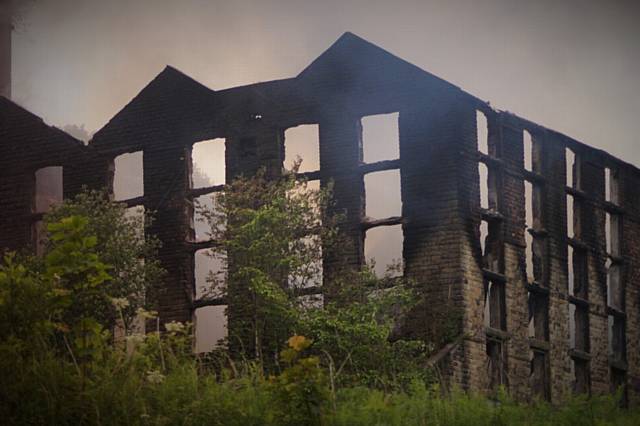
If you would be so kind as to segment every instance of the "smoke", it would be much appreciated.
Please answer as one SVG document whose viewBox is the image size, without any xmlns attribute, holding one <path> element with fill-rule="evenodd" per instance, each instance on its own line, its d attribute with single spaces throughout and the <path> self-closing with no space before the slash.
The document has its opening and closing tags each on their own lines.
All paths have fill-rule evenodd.
<svg viewBox="0 0 640 426">
<path fill-rule="evenodd" d="M 640 164 L 640 152 L 637 142 L 640 126 L 634 115 L 640 108 L 640 91 L 636 70 L 640 68 L 639 25 L 640 2 L 628 0 L 577 0 L 521 2 L 510 0 L 397 0 L 327 0 L 323 2 L 283 0 L 186 0 L 178 2 L 165 0 L 36 0 L 17 1 L 20 16 L 27 28 L 14 35 L 14 98 L 52 124 L 84 123 L 88 129 L 99 129 L 169 63 L 214 90 L 296 75 L 343 33 L 349 30 L 493 104 L 609 152 L 632 163 Z"/>
<path fill-rule="evenodd" d="M 80 125 L 70 124 L 62 126 L 62 130 L 79 140 L 83 141 L 86 145 L 96 131 L 90 131 L 86 129 L 84 124 Z"/>
<path fill-rule="evenodd" d="M 11 22 L 15 29 L 20 29 L 24 27 L 24 17 L 28 12 L 29 8 L 33 6 L 36 2 L 36 0 L 0 0 L 0 22 Z"/>
</svg>

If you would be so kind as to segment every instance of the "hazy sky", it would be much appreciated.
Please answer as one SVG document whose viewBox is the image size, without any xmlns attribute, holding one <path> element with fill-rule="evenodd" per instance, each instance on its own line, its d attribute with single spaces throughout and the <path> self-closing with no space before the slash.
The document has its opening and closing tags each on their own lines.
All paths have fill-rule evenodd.
<svg viewBox="0 0 640 426">
<path fill-rule="evenodd" d="M 14 39 L 14 99 L 56 125 L 83 124 L 93 132 L 101 127 L 168 63 L 213 89 L 294 76 L 344 32 L 350 31 L 447 80 L 502 109 L 506 109 L 610 152 L 639 166 L 640 94 L 640 2 L 632 0 L 427 0 L 416 1 L 342 0 L 305 1 L 279 0 L 181 0 L 34 0 L 25 12 Z"/>
</svg>

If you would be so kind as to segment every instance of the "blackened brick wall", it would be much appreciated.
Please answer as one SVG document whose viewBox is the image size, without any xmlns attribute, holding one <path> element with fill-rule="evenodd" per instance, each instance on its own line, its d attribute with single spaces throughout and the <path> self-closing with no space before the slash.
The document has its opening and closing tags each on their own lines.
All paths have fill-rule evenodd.
<svg viewBox="0 0 640 426">
<path fill-rule="evenodd" d="M 544 354 L 544 368 L 535 371 L 549 382 L 545 397 L 558 402 L 576 388 L 575 361 L 582 362 L 591 393 L 608 393 L 615 384 L 625 384 L 630 404 L 640 402 L 640 221 L 640 170 L 561 134 L 511 114 L 491 109 L 486 103 L 348 33 L 297 77 L 214 92 L 172 68 L 167 68 L 106 125 L 86 146 L 2 97 L 0 103 L 0 247 L 11 250 L 29 247 L 32 241 L 34 172 L 43 166 L 64 166 L 64 195 L 69 198 L 83 187 L 112 189 L 114 157 L 139 150 L 144 152 L 144 196 L 130 203 L 143 205 L 156 216 L 150 231 L 163 242 L 158 257 L 167 272 L 158 308 L 163 322 L 191 320 L 194 310 L 194 251 L 216 243 L 191 241 L 192 199 L 198 194 L 189 187 L 190 147 L 198 141 L 225 137 L 227 181 L 265 166 L 269 177 L 281 175 L 286 128 L 302 124 L 320 124 L 320 172 L 311 177 L 334 186 L 335 211 L 345 215 L 341 228 L 347 242 L 340 252 L 325 252 L 323 291 L 329 300 L 336 290 L 332 278 L 346 265 L 356 269 L 362 266 L 366 219 L 363 177 L 366 173 L 399 168 L 401 176 L 402 218 L 388 223 L 402 223 L 404 272 L 419 288 L 419 302 L 399 328 L 405 336 L 426 338 L 448 348 L 437 363 L 447 383 L 472 390 L 487 391 L 492 383 L 488 372 L 493 361 L 489 343 L 499 341 L 503 350 L 501 382 L 520 400 L 531 400 L 540 389 L 532 377 L 534 354 Z M 609 356 L 605 219 L 606 210 L 621 216 L 624 309 L 615 314 L 624 319 L 626 349 L 622 363 Z M 399 111 L 400 160 L 364 165 L 362 161 L 361 116 Z M 533 180 L 541 192 L 540 240 L 544 275 L 539 283 L 527 283 L 524 183 Z M 568 244 L 577 244 L 587 255 L 588 299 L 576 302 L 568 292 Z M 504 326 L 499 330 L 485 327 L 485 290 L 490 279 L 504 286 Z M 569 304 L 583 303 L 588 319 L 588 351 L 580 353 L 570 350 Z M 548 336 L 529 338 L 529 293 L 539 291 L 547 301 Z M 497 202 L 488 213 L 480 208 L 479 161 L 488 164 Z M 523 130 L 527 130 L 541 146 L 540 170 L 533 174 L 524 170 Z M 569 192 L 580 202 L 580 241 L 568 241 L 566 199 Z M 482 220 L 490 220 L 496 270 L 488 270 L 482 255 L 479 228 Z M 565 147 L 578 154 L 581 172 L 580 191 L 566 188 Z M 619 172 L 620 201 L 616 207 L 604 200 L 605 167 Z M 490 154 L 482 157 L 477 147 L 476 109 L 487 116 Z M 242 334 L 235 326 L 242 296 L 228 301 L 229 335 Z M 246 289 L 237 282 L 233 290 L 241 296 Z"/>
</svg>

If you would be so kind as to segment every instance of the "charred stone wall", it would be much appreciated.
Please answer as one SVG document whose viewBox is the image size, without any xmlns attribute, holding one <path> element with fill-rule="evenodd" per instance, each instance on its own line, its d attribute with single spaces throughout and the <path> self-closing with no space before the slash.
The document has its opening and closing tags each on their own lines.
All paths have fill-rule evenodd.
<svg viewBox="0 0 640 426">
<path fill-rule="evenodd" d="M 469 263 L 465 269 L 467 286 L 468 346 L 485 347 L 468 353 L 464 357 L 474 371 L 488 371 L 488 382 L 479 384 L 490 388 L 500 384 L 508 386 L 520 400 L 536 396 L 556 400 L 572 392 L 605 393 L 625 384 L 628 397 L 637 399 L 637 368 L 632 348 L 638 341 L 637 253 L 631 239 L 637 230 L 637 210 L 632 201 L 638 197 L 630 187 L 640 176 L 635 168 L 564 136 L 507 113 L 485 111 L 489 129 L 489 155 L 481 153 L 475 158 L 488 166 L 488 176 L 477 176 L 488 188 L 490 204 L 488 209 L 479 207 L 476 184 L 471 193 L 478 212 L 468 217 L 476 229 L 483 220 L 489 224 L 483 241 L 473 234 L 468 242 Z M 525 153 L 524 136 L 528 133 L 531 141 Z M 483 378 L 476 375 L 469 384 L 475 388 L 474 381 Z M 496 263 L 490 259 L 497 253 L 500 258 Z M 471 265 L 480 263 L 480 273 Z M 474 168 L 470 156 L 468 170 Z M 567 169 L 568 157 L 574 159 Z"/>
<path fill-rule="evenodd" d="M 40 212 L 34 212 L 34 172 L 45 166 L 63 166 L 64 197 L 72 196 L 83 186 L 113 190 L 114 159 L 121 154 L 143 151 L 144 195 L 123 201 L 130 206 L 142 205 L 156 217 L 150 231 L 162 241 L 159 258 L 167 273 L 158 307 L 162 321 L 189 321 L 198 307 L 228 304 L 229 335 L 243 334 L 236 326 L 240 307 L 224 299 L 201 300 L 196 298 L 194 252 L 215 245 L 215 241 L 195 241 L 192 221 L 195 197 L 222 190 L 222 185 L 194 189 L 191 181 L 193 144 L 203 140 L 225 138 L 226 181 L 265 166 L 270 177 L 282 173 L 286 129 L 303 124 L 319 125 L 320 170 L 304 175 L 324 186 L 333 183 L 336 212 L 345 213 L 341 229 L 350 242 L 341 253 L 325 252 L 322 293 L 329 299 L 336 290 L 331 279 L 345 263 L 357 269 L 363 264 L 366 231 L 378 226 L 402 225 L 404 273 L 420 286 L 420 303 L 401 324 L 402 335 L 435 340 L 443 349 L 436 360 L 447 383 L 469 389 L 491 391 L 504 384 L 520 401 L 538 397 L 556 401 L 573 392 L 604 393 L 623 385 L 630 402 L 637 404 L 640 395 L 640 215 L 639 169 L 558 133 L 499 110 L 349 34 L 295 78 L 214 92 L 168 67 L 103 128 L 87 147 L 8 101 L 2 99 L 0 169 L 0 246 L 11 250 L 29 246 Z M 398 111 L 399 158 L 371 163 L 363 162 L 361 117 Z M 402 216 L 372 219 L 365 217 L 364 176 L 383 170 L 400 170 Z M 245 290 L 239 282 L 232 290 L 241 295 Z"/>
<path fill-rule="evenodd" d="M 35 249 L 38 231 L 37 226 L 42 217 L 43 211 L 36 201 L 36 175 L 38 171 L 50 167 L 59 168 L 57 175 L 58 180 L 50 189 L 54 192 L 59 191 L 59 198 L 71 196 L 79 191 L 83 185 L 101 186 L 106 183 L 93 167 L 98 159 L 95 153 L 80 141 L 75 139 L 58 129 L 46 125 L 41 119 L 8 100 L 0 97 L 0 162 L 0 248 L 16 250 L 27 248 Z"/>
</svg>

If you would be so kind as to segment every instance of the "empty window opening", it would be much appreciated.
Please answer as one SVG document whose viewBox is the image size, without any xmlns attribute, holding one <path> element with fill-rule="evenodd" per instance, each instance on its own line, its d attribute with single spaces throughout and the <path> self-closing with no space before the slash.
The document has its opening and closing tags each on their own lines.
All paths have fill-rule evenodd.
<svg viewBox="0 0 640 426">
<path fill-rule="evenodd" d="M 324 296 L 321 294 L 314 294 L 312 295 L 308 295 L 297 297 L 297 301 L 300 307 L 304 309 L 315 309 L 322 308 L 324 304 Z"/>
<path fill-rule="evenodd" d="M 526 247 L 525 251 L 526 259 L 525 269 L 528 282 L 544 282 L 544 258 L 545 242 L 543 237 L 534 233 L 542 228 L 541 218 L 542 214 L 541 200 L 542 201 L 541 187 L 525 180 L 525 239 Z"/>
<path fill-rule="evenodd" d="M 219 207 L 216 201 L 216 197 L 218 193 L 209 193 L 193 199 L 193 211 L 191 227 L 193 231 L 193 240 L 197 242 L 206 241 L 210 240 L 212 231 L 211 215 L 219 215 Z M 217 223 L 217 218 L 213 218 Z"/>
<path fill-rule="evenodd" d="M 321 190 L 321 187 L 320 180 L 314 180 L 312 181 L 307 181 L 305 186 L 306 186 L 307 191 L 308 190 L 317 192 Z"/>
<path fill-rule="evenodd" d="M 316 213 L 320 214 L 321 203 L 320 196 L 321 186 L 319 180 L 313 180 L 309 181 L 305 180 L 300 180 L 302 181 L 298 181 L 295 187 L 287 193 L 288 197 L 292 198 L 303 197 L 308 197 L 309 200 Z"/>
<path fill-rule="evenodd" d="M 534 236 L 532 243 L 531 257 L 532 271 L 532 277 L 533 281 L 542 284 L 546 284 L 546 269 L 545 254 L 546 246 L 544 237 Z"/>
<path fill-rule="evenodd" d="M 610 221 L 611 225 L 611 231 L 610 229 L 611 239 L 611 252 L 610 252 L 613 257 L 622 257 L 622 240 L 621 231 L 622 227 L 620 215 L 611 215 Z"/>
<path fill-rule="evenodd" d="M 621 311 L 625 311 L 625 306 L 624 289 L 622 285 L 621 274 L 621 267 L 617 264 L 613 264 L 608 268 L 607 275 L 607 301 L 608 305 Z"/>
<path fill-rule="evenodd" d="M 605 200 L 614 204 L 618 205 L 620 201 L 619 196 L 619 171 L 608 168 L 605 168 Z"/>
<path fill-rule="evenodd" d="M 605 267 L 607 271 L 606 286 L 606 298 L 607 296 L 606 302 L 608 306 L 612 306 L 612 301 L 613 297 L 612 293 L 613 289 L 612 277 L 611 275 L 613 263 L 609 257 L 605 262 Z"/>
<path fill-rule="evenodd" d="M 481 162 L 478 165 L 479 178 L 480 188 L 480 207 L 484 209 L 490 209 L 490 192 L 489 175 L 489 171 L 487 165 Z"/>
<path fill-rule="evenodd" d="M 567 228 L 567 234 L 568 238 L 578 238 L 579 226 L 578 220 L 579 216 L 578 206 L 572 194 L 566 194 L 566 206 Z"/>
<path fill-rule="evenodd" d="M 573 358 L 571 365 L 573 371 L 574 379 L 574 384 L 573 389 L 575 394 L 588 394 L 590 391 L 590 381 L 589 362 L 585 360 L 577 359 Z"/>
<path fill-rule="evenodd" d="M 506 330 L 506 316 L 505 293 L 505 288 L 503 283 L 489 281 L 485 281 L 485 297 L 484 318 L 485 326 L 493 328 L 493 329 Z"/>
<path fill-rule="evenodd" d="M 605 168 L 604 173 L 605 171 L 605 201 L 611 202 L 611 169 L 609 168 Z"/>
<path fill-rule="evenodd" d="M 209 352 L 214 349 L 219 345 L 219 341 L 226 338 L 228 333 L 227 327 L 226 306 L 209 306 L 196 309 L 194 316 L 195 328 L 195 351 L 198 353 Z"/>
<path fill-rule="evenodd" d="M 568 259 L 567 263 L 568 267 L 568 295 L 575 295 L 575 290 L 574 288 L 575 284 L 574 261 L 574 249 L 570 244 L 568 247 Z"/>
<path fill-rule="evenodd" d="M 374 271 L 378 277 L 382 277 L 387 274 L 390 276 L 398 276 L 402 275 L 402 264 L 403 234 L 401 225 L 394 225 L 392 226 L 382 226 L 369 229 L 366 233 L 365 239 L 364 250 L 365 257 L 369 264 L 374 264 Z"/>
<path fill-rule="evenodd" d="M 480 228 L 479 226 L 480 234 L 480 242 L 482 255 L 483 259 L 485 259 L 488 253 L 487 252 L 487 245 L 489 234 L 489 224 L 486 220 L 482 220 L 480 223 Z"/>
<path fill-rule="evenodd" d="M 589 327 L 588 308 L 571 303 L 569 304 L 570 318 L 570 332 L 571 348 L 584 352 L 589 352 Z M 571 315 L 572 311 L 574 315 Z"/>
<path fill-rule="evenodd" d="M 609 314 L 608 319 L 608 340 L 609 354 L 611 358 L 617 361 L 626 361 L 626 345 L 625 326 L 624 319 Z"/>
<path fill-rule="evenodd" d="M 533 193 L 533 187 L 532 182 L 526 181 L 524 182 L 525 188 L 525 220 L 527 228 L 534 228 L 534 216 Z"/>
<path fill-rule="evenodd" d="M 402 206 L 400 184 L 400 174 L 399 170 L 389 170 L 387 171 L 366 174 L 364 178 L 366 199 L 365 202 L 366 210 L 366 216 L 373 218 L 383 218 L 401 216 L 402 212 Z"/>
<path fill-rule="evenodd" d="M 528 230 L 533 229 L 533 188 L 531 183 L 525 180 L 525 239 L 526 247 L 525 251 L 526 257 L 526 277 L 528 282 L 534 282 L 534 252 L 533 250 L 534 238 L 530 231 Z"/>
<path fill-rule="evenodd" d="M 614 338 L 614 318 L 612 315 L 608 315 L 607 321 L 608 337 L 608 353 L 611 357 L 614 353 L 614 342 L 613 344 Z"/>
<path fill-rule="evenodd" d="M 566 186 L 574 188 L 578 188 L 578 169 L 576 161 L 576 156 L 574 152 L 569 148 L 565 148 L 566 174 Z"/>
<path fill-rule="evenodd" d="M 43 220 L 38 220 L 32 224 L 32 236 L 35 249 L 36 255 L 40 257 L 44 255 L 47 243 L 47 231 L 44 224 Z"/>
<path fill-rule="evenodd" d="M 145 223 L 145 208 L 141 205 L 130 207 L 125 210 L 125 218 L 131 223 L 135 226 L 139 233 L 138 237 L 142 238 L 144 237 Z"/>
<path fill-rule="evenodd" d="M 62 203 L 63 199 L 63 168 L 59 166 L 40 168 L 35 174 L 35 213 L 45 213 L 54 205 Z"/>
<path fill-rule="evenodd" d="M 321 190 L 320 180 L 299 180 L 297 186 L 289 193 L 293 195 L 298 195 L 305 194 L 309 192 L 317 192 Z"/>
<path fill-rule="evenodd" d="M 620 203 L 620 178 L 618 170 L 612 170 L 610 174 L 610 197 L 609 201 L 614 204 L 619 205 Z"/>
<path fill-rule="evenodd" d="M 588 262 L 587 253 L 582 250 L 576 250 L 570 247 L 571 261 L 569 265 L 569 275 L 571 275 L 573 279 L 569 283 L 570 294 L 582 299 L 587 300 L 588 298 Z"/>
<path fill-rule="evenodd" d="M 611 392 L 613 393 L 617 392 L 621 390 L 622 394 L 619 401 L 619 405 L 624 408 L 628 407 L 628 398 L 627 373 L 625 370 L 621 370 L 616 368 L 611 368 L 611 374 L 610 378 L 611 382 Z"/>
<path fill-rule="evenodd" d="M 477 150 L 486 155 L 489 155 L 488 129 L 488 121 L 486 115 L 482 112 L 476 109 L 476 119 L 477 141 Z"/>
<path fill-rule="evenodd" d="M 542 146 L 538 138 L 534 137 L 529 131 L 525 130 L 523 132 L 524 162 L 524 166 L 527 171 L 538 173 L 542 173 Z"/>
<path fill-rule="evenodd" d="M 321 286 L 323 279 L 322 248 L 320 235 L 314 234 L 299 239 L 291 243 L 290 249 L 307 260 L 303 264 L 299 265 L 293 270 L 289 272 L 288 283 L 291 288 L 301 288 L 313 286 Z M 319 179 L 311 181 L 299 181 L 295 188 L 288 192 L 288 198 L 307 197 L 310 201 L 310 205 L 316 213 L 318 218 L 321 216 L 321 206 L 320 193 L 321 187 Z M 321 221 L 317 220 L 317 226 L 321 225 Z"/>
<path fill-rule="evenodd" d="M 369 163 L 386 160 L 399 159 L 399 132 L 398 127 L 399 113 L 395 113 L 376 115 L 363 117 L 361 121 L 362 125 L 363 161 Z"/>
<path fill-rule="evenodd" d="M 489 379 L 489 385 L 490 389 L 495 390 L 500 386 L 505 384 L 506 380 L 506 357 L 504 351 L 504 345 L 500 340 L 487 339 L 486 350 L 488 366 L 487 367 Z"/>
<path fill-rule="evenodd" d="M 315 171 L 320 169 L 319 154 L 320 150 L 319 145 L 319 127 L 316 123 L 312 125 L 302 125 L 286 129 L 284 136 L 285 154 L 285 161 L 284 166 L 287 170 L 291 170 L 296 162 L 301 161 L 298 172 L 306 172 Z"/>
<path fill-rule="evenodd" d="M 575 349 L 576 347 L 576 319 L 575 315 L 576 311 L 576 305 L 570 302 L 568 306 L 569 316 L 569 338 L 570 348 Z"/>
<path fill-rule="evenodd" d="M 138 314 L 132 318 L 126 327 L 121 318 L 116 318 L 112 330 L 114 342 L 122 347 L 126 347 L 127 353 L 130 355 L 133 351 L 140 343 L 134 339 L 126 339 L 127 336 L 137 335 L 141 336 L 146 334 L 146 321 L 148 321 L 144 316 Z"/>
<path fill-rule="evenodd" d="M 479 229 L 480 233 L 480 242 L 482 253 L 482 267 L 499 273 L 502 273 L 502 249 L 501 230 L 500 223 L 495 221 L 489 222 L 485 220 L 481 220 Z"/>
<path fill-rule="evenodd" d="M 289 287 L 294 290 L 299 289 L 322 285 L 323 275 L 322 248 L 320 235 L 310 235 L 291 243 L 290 250 L 306 260 L 301 264 L 296 266 L 294 270 L 290 270 L 288 279 Z"/>
<path fill-rule="evenodd" d="M 605 236 L 606 252 L 609 254 L 613 253 L 612 252 L 611 241 L 612 236 L 611 233 L 611 216 L 609 213 L 605 213 Z"/>
<path fill-rule="evenodd" d="M 531 188 L 531 209 L 532 213 L 531 222 L 531 228 L 538 230 L 543 229 L 543 225 L 542 221 L 543 215 L 543 187 L 537 184 L 533 184 Z"/>
<path fill-rule="evenodd" d="M 146 323 L 147 319 L 142 315 L 136 315 L 125 328 L 124 322 L 120 318 L 116 318 L 115 323 L 112 330 L 114 341 L 126 345 L 128 353 L 130 354 L 138 344 L 135 340 L 131 340 L 125 341 L 127 334 L 132 335 L 142 335 L 146 334 Z"/>
<path fill-rule="evenodd" d="M 535 319 L 534 317 L 535 313 L 533 304 L 534 302 L 533 297 L 534 299 L 534 293 L 528 292 L 527 296 L 528 308 L 529 312 L 528 321 L 528 338 L 535 338 Z"/>
<path fill-rule="evenodd" d="M 193 144 L 191 151 L 191 178 L 192 188 L 201 188 L 224 184 L 225 182 L 225 139 L 219 138 L 216 139 L 204 141 Z"/>
<path fill-rule="evenodd" d="M 491 282 L 485 282 L 484 287 L 485 287 L 484 298 L 484 307 L 483 314 L 484 324 L 486 327 L 490 327 L 491 321 L 491 309 L 490 300 Z"/>
<path fill-rule="evenodd" d="M 550 391 L 549 370 L 547 364 L 547 352 L 535 350 L 531 352 L 531 370 L 530 377 L 531 387 L 534 394 L 535 395 L 546 400 L 550 400 Z"/>
<path fill-rule="evenodd" d="M 115 201 L 120 201 L 140 197 L 144 195 L 143 160 L 143 151 L 123 154 L 115 158 L 114 163 L 115 168 L 113 186 L 113 193 Z"/>
<path fill-rule="evenodd" d="M 194 271 L 195 279 L 195 286 L 196 298 L 217 298 L 223 296 L 226 279 L 226 261 L 225 256 L 221 253 L 210 249 L 196 250 L 194 257 L 195 267 Z"/>
<path fill-rule="evenodd" d="M 606 250 L 609 255 L 613 257 L 621 257 L 621 238 L 620 233 L 621 227 L 620 220 L 620 216 L 615 214 L 605 213 L 605 230 Z"/>
<path fill-rule="evenodd" d="M 529 323 L 529 337 L 541 340 L 548 340 L 548 299 L 546 295 L 543 295 L 529 292 L 528 297 Z"/>
<path fill-rule="evenodd" d="M 530 171 L 534 171 L 533 164 L 533 142 L 531 134 L 526 130 L 524 130 L 523 133 L 524 161 L 525 170 Z"/>
<path fill-rule="evenodd" d="M 549 320 L 548 297 L 545 295 L 536 295 L 534 299 L 534 324 L 535 338 L 543 340 L 548 341 L 549 337 Z"/>
</svg>

